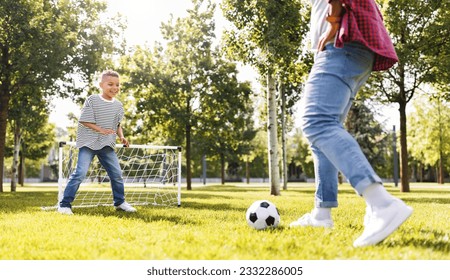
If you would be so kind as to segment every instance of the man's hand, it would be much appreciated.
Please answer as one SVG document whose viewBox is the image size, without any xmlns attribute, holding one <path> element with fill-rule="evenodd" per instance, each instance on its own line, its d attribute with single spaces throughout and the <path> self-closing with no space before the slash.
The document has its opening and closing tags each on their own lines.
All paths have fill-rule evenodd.
<svg viewBox="0 0 450 280">
<path fill-rule="evenodd" d="M 326 31 L 321 37 L 319 41 L 318 48 L 318 52 L 322 51 L 324 48 L 327 42 L 332 41 L 338 31 L 340 27 L 340 23 L 329 23 Z"/>
<path fill-rule="evenodd" d="M 329 11 L 327 19 L 328 25 L 327 29 L 323 35 L 321 37 L 319 41 L 318 48 L 318 52 L 322 51 L 324 48 L 327 42 L 332 41 L 336 35 L 340 27 L 341 20 L 341 16 L 345 13 L 345 10 L 342 5 L 341 1 L 337 0 L 329 0 Z"/>
</svg>

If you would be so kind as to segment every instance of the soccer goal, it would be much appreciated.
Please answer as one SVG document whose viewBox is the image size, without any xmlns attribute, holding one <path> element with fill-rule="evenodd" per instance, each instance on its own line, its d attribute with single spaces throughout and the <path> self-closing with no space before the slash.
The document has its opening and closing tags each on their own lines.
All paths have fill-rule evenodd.
<svg viewBox="0 0 450 280">
<path fill-rule="evenodd" d="M 176 146 L 130 145 L 128 148 L 121 145 L 116 147 L 116 151 L 122 170 L 125 188 L 125 195 L 126 201 L 132 205 L 142 205 L 181 206 L 181 148 Z M 74 201 L 71 207 L 84 207 L 107 206 L 113 205 L 113 200 L 109 177 L 104 169 L 96 157 L 94 157 L 87 174 L 78 191 Z M 64 191 L 69 177 L 75 170 L 78 156 L 78 149 L 75 142 L 60 142 L 59 147 L 59 159 L 58 202 L 62 200 Z"/>
</svg>

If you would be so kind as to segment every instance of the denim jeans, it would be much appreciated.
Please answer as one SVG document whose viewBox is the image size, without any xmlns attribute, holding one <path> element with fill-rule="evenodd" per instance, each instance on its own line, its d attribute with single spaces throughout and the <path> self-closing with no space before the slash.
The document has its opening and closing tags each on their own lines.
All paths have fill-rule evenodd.
<svg viewBox="0 0 450 280">
<path fill-rule="evenodd" d="M 343 128 L 343 123 L 348 113 L 357 92 L 367 80 L 371 72 L 375 55 L 362 45 L 355 43 L 346 43 L 343 48 L 335 48 L 332 44 L 328 44 L 324 51 L 317 54 L 305 87 L 305 91 L 301 101 L 301 124 L 304 136 L 308 139 L 313 154 L 316 184 L 315 207 L 337 207 L 338 170 L 344 175 L 359 195 L 371 184 L 381 180 L 369 163 L 355 139 Z"/>
<path fill-rule="evenodd" d="M 114 206 L 117 206 L 121 204 L 125 201 L 124 194 L 124 186 L 121 168 L 116 154 L 112 147 L 107 146 L 99 150 L 95 150 L 85 147 L 81 147 L 79 150 L 77 165 L 75 171 L 70 176 L 64 192 L 64 196 L 60 203 L 60 207 L 70 207 L 75 197 L 80 185 L 85 178 L 90 165 L 95 155 L 101 164 L 105 169 L 110 179 L 113 194 Z"/>
</svg>

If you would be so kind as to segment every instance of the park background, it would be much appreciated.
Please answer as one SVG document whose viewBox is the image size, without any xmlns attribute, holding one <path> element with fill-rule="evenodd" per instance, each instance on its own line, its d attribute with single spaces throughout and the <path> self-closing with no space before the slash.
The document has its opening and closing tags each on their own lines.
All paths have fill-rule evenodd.
<svg viewBox="0 0 450 280">
<path fill-rule="evenodd" d="M 307 1 L 287 1 L 280 3 L 268 1 L 250 1 L 243 3 L 232 1 L 111 1 L 104 2 L 90 1 L 60 1 L 54 8 L 62 12 L 57 21 L 49 22 L 51 1 L 33 4 L 23 1 L 16 4 L 22 8 L 8 11 L 9 0 L 3 3 L 3 13 L 24 11 L 23 16 L 3 23 L 4 49 L 11 53 L 3 52 L 1 115 L 2 180 L 15 189 L 17 182 L 56 181 L 56 148 L 58 142 L 74 139 L 79 110 L 87 95 L 97 92 L 98 74 L 104 68 L 113 68 L 122 73 L 122 92 L 119 97 L 127 111 L 125 127 L 127 136 L 133 143 L 179 145 L 184 149 L 183 177 L 189 190 L 192 181 L 213 182 L 259 182 L 271 184 L 271 193 L 277 193 L 281 183 L 285 189 L 288 181 L 313 181 L 313 164 L 306 142 L 298 128 L 297 106 L 311 63 L 311 54 L 308 50 L 308 26 L 309 6 Z M 409 181 L 445 183 L 449 172 L 449 72 L 448 1 L 437 1 L 413 8 L 403 1 L 378 1 L 400 59 L 396 67 L 384 73 L 375 73 L 357 100 L 346 122 L 346 127 L 355 137 L 377 172 L 388 182 L 398 183 L 402 191 L 409 191 Z"/>
<path fill-rule="evenodd" d="M 312 54 L 308 52 L 308 33 L 309 1 L 139 1 L 135 0 L 106 2 L 73 0 L 3 0 L 0 6 L 1 83 L 0 88 L 0 152 L 2 183 L 0 198 L 0 260 L 95 260 L 239 259 L 292 260 L 296 259 L 323 260 L 449 260 L 449 189 L 450 147 L 449 138 L 450 4 L 448 0 L 415 2 L 400 0 L 378 1 L 400 59 L 395 68 L 383 73 L 375 73 L 358 97 L 346 123 L 376 170 L 385 180 L 388 191 L 401 198 L 415 209 L 414 216 L 387 241 L 373 248 L 354 249 L 351 241 L 361 233 L 364 205 L 343 178 L 339 191 L 340 207 L 336 210 L 337 228 L 332 231 L 312 229 L 289 231 L 286 224 L 312 208 L 314 191 L 312 158 L 306 142 L 296 124 L 296 109 L 311 62 Z M 98 92 L 98 74 L 107 67 L 121 72 L 123 90 L 119 97 L 126 109 L 125 133 L 131 142 L 182 146 L 183 155 L 182 208 L 140 207 L 136 216 L 118 213 L 107 207 L 77 210 L 73 218 L 42 210 L 41 206 L 56 203 L 56 151 L 59 141 L 74 140 L 79 109 L 88 95 Z M 256 199 L 271 199 L 280 209 L 283 223 L 277 230 L 256 232 L 246 225 L 243 215 L 248 205 Z M 157 22 L 148 23 L 146 18 L 154 18 Z M 205 187 L 202 179 L 210 178 Z"/>
</svg>

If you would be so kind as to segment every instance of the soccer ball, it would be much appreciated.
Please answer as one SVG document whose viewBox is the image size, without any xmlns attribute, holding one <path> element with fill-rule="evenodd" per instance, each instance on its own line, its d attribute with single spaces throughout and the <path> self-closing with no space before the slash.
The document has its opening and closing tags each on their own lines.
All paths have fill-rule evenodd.
<svg viewBox="0 0 450 280">
<path fill-rule="evenodd" d="M 246 218 L 248 225 L 258 230 L 262 230 L 270 227 L 274 228 L 277 227 L 280 221 L 280 216 L 278 210 L 275 205 L 271 202 L 267 200 L 258 200 L 253 203 L 248 209 L 246 213 Z"/>
</svg>

